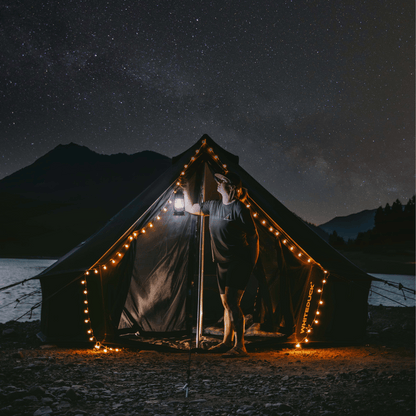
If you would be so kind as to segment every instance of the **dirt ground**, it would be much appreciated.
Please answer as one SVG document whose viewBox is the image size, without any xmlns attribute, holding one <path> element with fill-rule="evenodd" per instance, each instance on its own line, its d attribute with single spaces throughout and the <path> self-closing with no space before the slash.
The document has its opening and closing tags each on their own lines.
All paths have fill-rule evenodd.
<svg viewBox="0 0 416 416">
<path fill-rule="evenodd" d="M 398 416 L 415 414 L 415 308 L 370 307 L 371 318 L 369 322 L 367 339 L 362 345 L 315 347 L 297 349 L 290 345 L 263 348 L 250 343 L 248 358 L 226 359 L 211 353 L 158 352 L 150 349 L 138 351 L 125 348 L 118 352 L 88 349 L 73 349 L 42 345 L 35 335 L 40 323 L 7 323 L 0 326 L 0 415 L 11 415 L 233 415 L 361 415 Z"/>
</svg>

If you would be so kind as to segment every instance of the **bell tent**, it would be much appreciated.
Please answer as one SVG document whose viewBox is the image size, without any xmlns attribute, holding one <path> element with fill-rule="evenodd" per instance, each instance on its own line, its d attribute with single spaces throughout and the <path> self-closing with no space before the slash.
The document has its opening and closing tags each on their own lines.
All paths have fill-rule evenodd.
<svg viewBox="0 0 416 416">
<path fill-rule="evenodd" d="M 195 324 L 189 316 L 196 316 L 196 330 L 197 344 L 203 333 L 204 318 L 218 319 L 222 312 L 219 294 L 215 290 L 215 272 L 211 258 L 207 218 L 175 212 L 175 198 L 181 194 L 177 191 L 185 187 L 194 203 L 212 199 L 220 199 L 213 174 L 231 171 L 239 175 L 249 195 L 244 202 L 250 209 L 259 233 L 260 257 L 243 299 L 244 313 L 253 313 L 256 289 L 256 308 L 265 329 L 286 334 L 285 340 L 299 345 L 311 342 L 359 342 L 364 338 L 367 316 L 367 299 L 372 278 L 350 262 L 313 231 L 306 223 L 285 207 L 239 165 L 238 157 L 224 150 L 205 134 L 195 145 L 173 159 L 171 167 L 107 223 L 103 228 L 76 247 L 39 275 L 42 291 L 41 329 L 44 337 L 51 342 L 89 342 L 93 343 L 120 342 L 124 333 L 137 333 L 153 336 L 183 334 Z"/>
</svg>

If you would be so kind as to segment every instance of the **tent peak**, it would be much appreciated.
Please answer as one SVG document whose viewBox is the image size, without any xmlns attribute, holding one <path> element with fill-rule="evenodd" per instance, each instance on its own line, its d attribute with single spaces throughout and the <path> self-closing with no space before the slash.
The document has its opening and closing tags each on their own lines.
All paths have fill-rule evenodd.
<svg viewBox="0 0 416 416">
<path fill-rule="evenodd" d="M 201 148 L 203 145 L 208 150 L 209 148 L 213 148 L 215 153 L 219 155 L 220 157 L 224 155 L 226 159 L 237 165 L 239 164 L 239 157 L 229 152 L 216 143 L 208 134 L 204 134 L 195 144 L 185 151 L 178 155 L 172 158 L 172 164 L 174 164 L 181 158 L 188 153 L 190 154 L 195 152 L 195 150 Z"/>
</svg>

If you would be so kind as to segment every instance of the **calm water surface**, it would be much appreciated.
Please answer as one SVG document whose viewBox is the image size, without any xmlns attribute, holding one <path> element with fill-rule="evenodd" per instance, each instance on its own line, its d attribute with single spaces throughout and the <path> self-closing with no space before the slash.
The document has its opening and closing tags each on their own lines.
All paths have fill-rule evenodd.
<svg viewBox="0 0 416 416">
<path fill-rule="evenodd" d="M 34 305 L 41 301 L 40 282 L 36 279 L 0 292 L 0 322 L 3 323 L 20 317 L 28 311 Z M 0 259 L 0 288 L 13 283 L 18 282 L 36 275 L 54 263 L 57 260 L 33 259 Z M 369 304 L 373 305 L 396 306 L 415 306 L 415 296 L 405 292 L 407 298 L 404 299 L 402 292 L 381 282 L 373 282 L 369 297 Z M 399 283 L 408 288 L 415 289 L 415 276 L 372 274 L 372 276 Z M 18 320 L 22 321 L 35 320 L 40 319 L 40 306 L 32 312 L 32 317 L 29 313 Z M 27 295 L 18 302 L 15 301 L 24 295 Z M 382 296 L 388 296 L 389 300 Z"/>
<path fill-rule="evenodd" d="M 32 306 L 41 301 L 40 283 L 38 279 L 34 279 L 21 285 L 21 284 L 9 289 L 0 292 L 0 322 L 3 323 L 19 317 L 29 311 Z M 33 259 L 0 259 L 0 287 L 4 287 L 13 283 L 18 282 L 36 275 L 54 263 L 57 260 Z M 19 320 L 21 321 L 35 320 L 40 319 L 40 314 L 41 306 L 33 310 L 31 318 L 29 313 Z M 23 295 L 27 295 L 17 303 L 15 299 L 20 299 Z"/>
</svg>

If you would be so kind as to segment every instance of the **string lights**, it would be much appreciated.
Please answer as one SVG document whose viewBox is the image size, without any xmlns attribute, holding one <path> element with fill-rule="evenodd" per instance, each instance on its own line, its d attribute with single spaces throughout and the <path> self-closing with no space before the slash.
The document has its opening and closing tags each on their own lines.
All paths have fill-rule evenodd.
<svg viewBox="0 0 416 416">
<path fill-rule="evenodd" d="M 318 305 L 311 325 L 307 326 L 306 333 L 310 335 L 313 331 L 313 325 L 319 324 L 317 317 L 321 315 L 320 307 L 324 305 L 323 298 L 322 300 L 324 286 L 327 281 L 328 273 L 323 267 L 310 256 L 284 232 L 282 228 L 275 223 L 263 210 L 263 209 L 256 204 L 254 200 L 250 198 L 246 202 L 246 206 L 251 212 L 253 217 L 257 223 L 264 227 L 278 239 L 286 246 L 289 247 L 290 252 L 295 256 L 297 260 L 305 264 L 318 266 L 326 277 L 320 282 L 322 283 L 321 287 L 314 289 L 319 296 Z M 223 171 L 224 174 L 228 173 L 227 165 L 222 163 L 212 147 L 209 147 L 207 152 Z M 302 343 L 308 343 L 310 340 L 308 335 L 296 343 L 296 347 L 300 348 Z M 206 140 L 203 139 L 201 149 L 206 145 Z M 254 211 L 253 207 L 257 207 Z"/>
<path fill-rule="evenodd" d="M 84 322 L 87 328 L 87 333 L 89 341 L 94 342 L 94 348 L 98 350 L 101 349 L 105 352 L 112 351 L 119 351 L 120 349 L 106 347 L 100 342 L 96 338 L 93 333 L 88 305 L 88 299 L 87 278 L 90 278 L 91 274 L 96 275 L 100 273 L 100 269 L 106 272 L 110 267 L 118 264 L 127 252 L 131 246 L 131 242 L 155 227 L 155 222 L 161 220 L 163 214 L 167 212 L 172 205 L 172 200 L 170 197 L 167 202 L 162 208 L 159 213 L 139 230 L 135 230 L 120 244 L 119 248 L 111 258 L 106 263 L 93 265 L 93 267 L 86 271 L 81 283 L 83 287 L 84 303 L 84 311 L 85 317 Z M 312 324 L 307 326 L 306 333 L 311 334 L 313 330 L 313 324 L 319 324 L 318 318 L 321 314 L 319 307 L 325 305 L 322 298 L 324 286 L 329 275 L 327 271 L 318 263 L 314 260 L 284 232 L 282 228 L 275 223 L 250 197 L 246 202 L 246 206 L 251 212 L 253 217 L 259 224 L 270 232 L 275 238 L 280 240 L 299 261 L 306 264 L 313 264 L 319 266 L 326 277 L 322 281 L 322 286 L 315 291 L 319 294 L 318 308 L 317 306 Z M 224 174 L 228 174 L 227 165 L 222 163 L 219 157 L 211 146 L 206 150 L 207 141 L 203 138 L 200 148 L 195 150 L 195 155 L 191 157 L 188 163 L 184 165 L 178 177 L 174 183 L 179 188 L 182 184 L 182 180 L 185 176 L 188 169 L 202 154 L 204 150 L 220 168 Z M 296 347 L 301 347 L 301 344 L 310 342 L 308 334 L 305 337 L 296 343 Z M 172 193 L 175 194 L 178 189 L 174 189 Z"/>
<path fill-rule="evenodd" d="M 112 266 L 116 266 L 122 259 L 129 249 L 133 240 L 137 239 L 141 235 L 145 235 L 147 231 L 155 228 L 155 222 L 161 220 L 163 215 L 167 212 L 172 205 L 172 198 L 170 197 L 167 202 L 157 214 L 156 216 L 138 230 L 134 230 L 120 245 L 118 249 L 114 249 L 115 254 L 105 263 L 96 264 L 86 271 L 81 281 L 82 287 L 82 293 L 84 297 L 84 323 L 86 326 L 86 331 L 89 341 L 94 343 L 94 349 L 106 352 L 112 351 L 119 352 L 120 348 L 111 348 L 104 345 L 104 341 L 98 341 L 93 332 L 88 305 L 88 299 L 87 278 L 93 275 L 98 275 L 102 269 L 102 271 L 106 271 Z M 181 172 L 179 177 L 176 181 L 176 186 L 181 187 L 181 180 L 186 175 L 186 171 L 195 160 L 202 154 L 201 149 L 205 146 L 206 142 L 204 139 L 200 149 L 196 149 L 195 154 L 197 156 L 192 156 L 188 164 L 185 164 Z M 172 192 L 175 193 L 176 189 Z"/>
<path fill-rule="evenodd" d="M 313 332 L 314 326 L 319 324 L 318 317 L 322 314 L 320 309 L 324 304 L 323 298 L 324 286 L 327 282 L 329 274 L 321 265 L 312 258 L 281 229 L 255 202 L 255 201 L 250 198 L 248 205 L 251 210 L 253 206 L 256 207 L 256 211 L 252 211 L 252 215 L 261 226 L 267 228 L 269 232 L 273 233 L 276 238 L 281 238 L 281 243 L 289 248 L 290 252 L 302 263 L 310 265 L 317 265 L 321 270 L 325 277 L 321 282 L 321 286 L 317 288 L 313 287 L 313 293 L 316 293 L 319 297 L 317 304 L 318 305 L 315 311 L 314 317 L 311 321 L 311 324 L 307 326 L 305 331 L 308 335 L 307 335 L 296 343 L 296 347 L 300 348 L 303 343 L 310 343 L 309 335 Z"/>
</svg>

